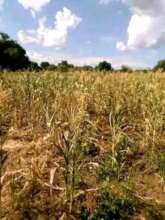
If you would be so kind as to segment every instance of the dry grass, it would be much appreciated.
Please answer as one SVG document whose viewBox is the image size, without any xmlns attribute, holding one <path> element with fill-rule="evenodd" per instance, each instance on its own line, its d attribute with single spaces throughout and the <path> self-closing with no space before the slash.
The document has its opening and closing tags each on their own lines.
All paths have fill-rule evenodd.
<svg viewBox="0 0 165 220">
<path fill-rule="evenodd" d="M 98 219 L 100 199 L 104 190 L 113 193 L 118 198 L 130 199 L 134 206 L 133 213 L 128 213 L 129 219 L 154 219 L 163 218 L 165 206 L 165 190 L 164 186 L 165 172 L 165 75 L 161 73 L 151 73 L 147 74 L 141 73 L 113 73 L 85 72 L 63 73 L 43 72 L 45 73 L 10 73 L 0 74 L 0 128 L 1 148 L 0 152 L 1 184 L 1 219 L 8 219 Z M 155 217 L 152 212 L 161 213 Z M 115 219 L 126 219 L 121 217 Z"/>
</svg>

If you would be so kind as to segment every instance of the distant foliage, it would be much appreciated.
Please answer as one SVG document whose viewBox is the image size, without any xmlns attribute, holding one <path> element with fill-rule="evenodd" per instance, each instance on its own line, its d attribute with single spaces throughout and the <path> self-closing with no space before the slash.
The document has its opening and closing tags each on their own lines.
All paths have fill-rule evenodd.
<svg viewBox="0 0 165 220">
<path fill-rule="evenodd" d="M 68 62 L 64 60 L 65 61 L 61 61 L 63 62 L 59 63 L 57 67 L 59 71 L 63 72 L 67 72 L 69 69 L 73 69 L 75 67 L 73 65 L 68 63 Z"/>
<path fill-rule="evenodd" d="M 165 58 L 164 60 L 160 60 L 154 68 L 155 71 L 159 70 L 164 71 L 165 71 Z"/>
<path fill-rule="evenodd" d="M 10 38 L 7 34 L 1 33 L 0 34 L 0 67 L 3 69 L 9 69 L 14 71 L 20 69 L 27 69 L 30 65 L 30 61 L 26 54 L 26 51 L 15 41 L 11 39 Z"/>
<path fill-rule="evenodd" d="M 42 62 L 40 65 L 40 67 L 44 70 L 48 69 L 50 65 L 49 62 Z"/>
<path fill-rule="evenodd" d="M 30 64 L 31 65 L 27 68 L 32 71 L 37 71 L 41 70 L 41 69 L 38 64 L 39 63 L 33 62 L 31 60 Z"/>
<path fill-rule="evenodd" d="M 133 72 L 133 71 L 129 66 L 123 65 L 122 66 L 120 71 L 123 72 Z"/>
<path fill-rule="evenodd" d="M 101 62 L 97 65 L 99 66 L 96 66 L 96 69 L 100 71 L 112 71 L 112 66 L 109 62 L 105 61 Z"/>
</svg>

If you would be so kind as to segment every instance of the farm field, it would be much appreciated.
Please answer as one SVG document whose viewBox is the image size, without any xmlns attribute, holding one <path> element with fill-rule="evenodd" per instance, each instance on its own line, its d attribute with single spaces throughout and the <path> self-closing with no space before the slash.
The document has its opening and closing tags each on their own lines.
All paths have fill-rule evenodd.
<svg viewBox="0 0 165 220">
<path fill-rule="evenodd" d="M 46 71 L 37 73 L 27 72 L 16 72 L 0 73 L 0 138 L 1 144 L 0 155 L 1 181 L 0 189 L 1 193 L 0 212 L 0 218 L 4 220 L 22 220 L 26 219 L 35 220 L 63 220 L 67 219 L 84 220 L 118 219 L 143 220 L 165 220 L 165 73 L 120 73 L 99 72 L 93 71 L 75 71 L 66 73 Z"/>
</svg>

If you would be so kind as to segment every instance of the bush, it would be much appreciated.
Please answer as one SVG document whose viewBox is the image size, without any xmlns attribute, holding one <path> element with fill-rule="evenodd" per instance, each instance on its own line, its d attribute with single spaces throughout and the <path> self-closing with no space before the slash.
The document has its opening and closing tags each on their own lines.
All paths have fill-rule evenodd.
<svg viewBox="0 0 165 220">
<path fill-rule="evenodd" d="M 98 219 L 107 220 L 112 220 L 110 219 L 119 220 L 123 220 L 130 219 L 130 215 L 135 211 L 132 201 L 124 197 L 122 198 L 116 196 L 106 191 L 102 193 L 100 200 L 100 205 L 94 211 L 92 216 L 92 220 L 100 220 Z"/>
<path fill-rule="evenodd" d="M 164 218 L 160 212 L 156 209 L 152 207 L 147 207 L 145 210 L 145 219 L 148 220 L 163 220 Z"/>
<path fill-rule="evenodd" d="M 110 151 L 103 159 L 103 162 L 98 171 L 98 175 L 100 179 L 105 180 L 110 180 L 115 178 L 119 180 L 124 179 L 122 178 L 126 175 L 122 175 L 125 174 L 127 157 L 127 152 L 129 148 L 131 143 L 129 141 L 127 137 L 123 136 L 124 137 L 121 137 L 115 147 L 115 152 L 114 156 Z"/>
</svg>

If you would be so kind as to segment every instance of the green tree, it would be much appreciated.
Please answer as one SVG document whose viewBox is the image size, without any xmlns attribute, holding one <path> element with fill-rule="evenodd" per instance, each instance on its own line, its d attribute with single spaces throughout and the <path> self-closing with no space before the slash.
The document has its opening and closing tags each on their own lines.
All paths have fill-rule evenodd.
<svg viewBox="0 0 165 220">
<path fill-rule="evenodd" d="M 111 63 L 110 63 L 106 61 L 102 61 L 104 62 L 100 62 L 96 67 L 97 70 L 102 71 L 112 71 L 112 67 Z"/>
<path fill-rule="evenodd" d="M 53 71 L 57 70 L 57 66 L 53 64 L 50 64 L 48 68 L 49 71 Z"/>
<path fill-rule="evenodd" d="M 47 70 L 49 68 L 50 64 L 49 62 L 42 62 L 40 65 L 40 66 L 43 70 Z"/>
<path fill-rule="evenodd" d="M 132 70 L 129 66 L 123 65 L 121 66 L 121 70 L 119 71 L 124 72 L 132 72 Z"/>
<path fill-rule="evenodd" d="M 33 71 L 37 71 L 41 70 L 40 65 L 39 67 L 38 63 L 35 62 L 31 62 L 29 68 L 29 69 Z"/>
<path fill-rule="evenodd" d="M 14 71 L 20 69 L 25 69 L 29 67 L 31 62 L 26 54 L 26 51 L 15 41 L 11 39 L 8 35 L 4 33 L 0 33 L 0 67 L 3 69 L 9 69 Z"/>
<path fill-rule="evenodd" d="M 58 64 L 57 68 L 62 72 L 66 72 L 70 69 L 73 69 L 74 67 L 74 65 L 70 64 L 66 61 L 62 61 L 62 62 Z"/>
<path fill-rule="evenodd" d="M 53 64 L 51 64 L 48 62 L 42 62 L 40 65 L 41 69 L 44 70 L 55 71 L 57 68 L 57 66 Z"/>
<path fill-rule="evenodd" d="M 93 69 L 93 67 L 89 65 L 84 65 L 83 67 L 82 65 L 82 70 L 87 71 L 92 71 Z"/>
<path fill-rule="evenodd" d="M 160 70 L 165 71 L 165 58 L 164 60 L 160 60 L 154 68 L 155 71 Z"/>
</svg>

